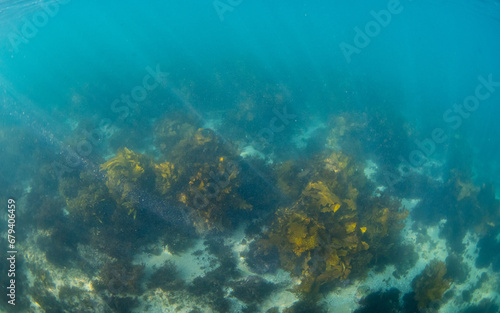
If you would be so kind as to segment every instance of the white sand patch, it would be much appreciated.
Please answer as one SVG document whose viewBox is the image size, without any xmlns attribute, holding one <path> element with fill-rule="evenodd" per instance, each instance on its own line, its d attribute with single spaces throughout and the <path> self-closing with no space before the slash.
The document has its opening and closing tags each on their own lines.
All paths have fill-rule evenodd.
<svg viewBox="0 0 500 313">
<path fill-rule="evenodd" d="M 222 123 L 222 118 L 220 117 L 216 117 L 218 118 L 209 118 L 204 120 L 204 123 L 202 127 L 205 128 L 209 129 L 216 130 L 219 128 Z"/>
<path fill-rule="evenodd" d="M 326 128 L 325 124 L 319 121 L 315 121 L 297 136 L 293 138 L 292 142 L 294 143 L 297 148 L 302 149 L 306 147 L 307 146 L 307 142 L 318 129 Z"/>
<path fill-rule="evenodd" d="M 40 250 L 37 241 L 40 237 L 51 236 L 50 232 L 46 231 L 37 231 L 31 233 L 24 242 L 19 243 L 18 247 L 18 251 L 23 251 L 24 261 L 29 265 L 23 272 L 26 276 L 26 284 L 31 288 L 41 284 L 45 287 L 45 291 L 50 294 L 62 304 L 66 301 L 70 301 L 83 304 L 85 300 L 92 305 L 96 312 L 104 312 L 104 309 L 107 305 L 101 297 L 95 291 L 92 281 L 98 277 L 90 277 L 79 268 L 62 268 L 54 265 L 47 260 L 44 252 Z M 69 298 L 60 299 L 60 292 L 62 287 L 76 288 L 84 293 L 69 299 Z M 45 312 L 32 295 L 28 295 L 30 302 L 30 312 Z M 97 251 L 93 251 L 95 261 L 91 264 L 95 265 L 100 260 L 105 258 L 108 263 L 110 259 Z"/>
<path fill-rule="evenodd" d="M 289 307 L 298 300 L 297 296 L 289 290 L 298 284 L 292 279 L 289 273 L 281 269 L 279 269 L 276 273 L 270 274 L 266 274 L 256 275 L 268 281 L 277 285 L 280 288 L 270 296 L 270 297 L 260 304 L 261 311 L 265 312 L 269 309 L 275 307 L 282 309 Z M 226 240 L 226 244 L 232 246 L 232 251 L 235 252 L 238 259 L 238 269 L 242 272 L 244 277 L 256 274 L 251 271 L 246 264 L 245 259 L 242 254 L 247 251 L 251 241 L 246 242 L 246 244 L 242 244 L 243 239 L 245 239 L 244 227 L 240 227 L 233 235 L 232 237 Z"/>
<path fill-rule="evenodd" d="M 199 312 L 216 313 L 205 304 L 201 303 L 195 303 L 192 299 L 189 294 L 185 294 L 185 296 L 174 296 L 168 292 L 165 292 L 159 288 L 147 291 L 140 299 L 140 304 L 131 311 L 137 313 L 191 313 L 194 309 L 203 310 Z"/>
<path fill-rule="evenodd" d="M 411 212 L 421 200 L 422 199 L 409 199 L 405 198 L 401 200 L 402 207 L 404 207 Z"/>
<path fill-rule="evenodd" d="M 478 252 L 477 245 L 480 238 L 477 234 L 473 234 L 468 232 L 464 238 L 463 242 L 466 246 L 465 251 L 463 254 L 463 261 L 468 267 L 468 277 L 465 283 L 458 285 L 454 283 L 450 289 L 454 291 L 454 298 L 449 301 L 440 308 L 440 313 L 454 313 L 462 311 L 470 305 L 481 303 L 481 300 L 486 299 L 494 300 L 500 306 L 500 294 L 498 288 L 500 284 L 499 276 L 493 272 L 491 265 L 487 268 L 480 269 L 475 266 L 475 262 L 478 256 Z M 473 292 L 472 297 L 472 301 L 469 303 L 465 303 L 461 298 L 462 292 L 473 288 L 485 273 L 488 275 L 489 279 L 483 283 L 481 287 Z"/>
<path fill-rule="evenodd" d="M 266 156 L 261 152 L 257 150 L 252 146 L 250 145 L 244 146 L 241 150 L 240 156 L 243 158 L 255 158 L 263 160 L 267 159 L 266 158 Z"/>
<path fill-rule="evenodd" d="M 187 283 L 192 282 L 196 277 L 203 276 L 208 272 L 214 269 L 218 266 L 217 258 L 206 251 L 206 247 L 203 242 L 205 240 L 198 240 L 193 247 L 180 254 L 172 254 L 168 249 L 168 247 L 163 247 L 163 252 L 159 255 L 155 255 L 148 253 L 142 253 L 135 256 L 133 264 L 145 264 L 145 273 L 150 276 L 157 269 L 163 266 L 166 261 L 171 261 L 176 267 L 179 273 L 179 277 Z M 194 255 L 194 253 L 200 251 L 201 253 Z"/>
<path fill-rule="evenodd" d="M 370 181 L 375 182 L 374 177 L 378 170 L 378 165 L 374 162 L 371 160 L 367 160 L 365 165 L 364 172 L 365 175 Z"/>
</svg>

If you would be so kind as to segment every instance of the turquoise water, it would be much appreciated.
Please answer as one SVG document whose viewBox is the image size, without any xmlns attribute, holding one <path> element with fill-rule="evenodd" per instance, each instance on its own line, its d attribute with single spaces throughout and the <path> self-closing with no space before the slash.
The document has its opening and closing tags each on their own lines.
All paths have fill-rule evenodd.
<svg viewBox="0 0 500 313">
<path fill-rule="evenodd" d="M 5 312 L 191 312 L 390 312 L 389 303 L 402 302 L 393 312 L 498 312 L 500 204 L 497 197 L 500 181 L 499 149 L 500 83 L 500 3 L 496 1 L 453 1 L 400 0 L 341 3 L 295 1 L 272 3 L 244 0 L 119 2 L 65 0 L 27 1 L 0 1 L 0 178 L 2 203 L 14 198 L 17 204 L 17 249 L 16 307 L 4 296 L 1 303 Z M 418 296 L 433 285 L 419 285 L 417 280 L 428 275 L 444 289 L 429 302 Z M 430 273 L 433 259 L 444 262 L 448 274 Z M 6 234 L 0 249 L 7 251 L 8 215 L 4 215 L 0 229 Z M 7 262 L 2 265 L 2 283 L 9 285 Z M 377 310 L 370 304 L 379 301 L 388 305 Z"/>
</svg>

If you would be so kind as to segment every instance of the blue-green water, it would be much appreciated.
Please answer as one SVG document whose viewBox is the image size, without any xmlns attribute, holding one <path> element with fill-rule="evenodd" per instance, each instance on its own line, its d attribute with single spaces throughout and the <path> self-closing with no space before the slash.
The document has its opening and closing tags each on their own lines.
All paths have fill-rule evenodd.
<svg viewBox="0 0 500 313">
<path fill-rule="evenodd" d="M 243 0 L 119 2 L 56 0 L 36 1 L 0 0 L 0 195 L 4 204 L 10 197 L 17 202 L 18 257 L 16 307 L 4 295 L 1 302 L 5 312 L 145 312 L 144 299 L 152 300 L 151 312 L 272 312 L 389 312 L 389 297 L 402 299 L 395 312 L 498 312 L 500 206 L 497 197 L 500 181 L 500 108 L 500 1 L 438 1 L 416 0 L 353 1 L 348 3 L 294 1 L 273 3 Z M 434 258 L 446 265 L 448 274 L 428 273 L 444 290 L 428 302 L 418 295 L 433 285 L 418 285 L 419 276 Z M 175 261 L 175 255 L 188 255 L 205 240 L 204 253 L 193 254 L 193 260 L 207 254 L 217 261 L 189 279 L 190 265 Z M 367 289 L 359 287 L 372 283 L 370 273 L 387 274 L 394 280 Z M 8 214 L 2 217 L 0 250 L 7 251 Z M 343 291 L 353 296 L 349 306 L 333 296 Z M 62 274 L 83 280 L 86 288 L 60 279 Z M 278 270 L 291 276 L 286 285 L 273 276 Z M 141 256 L 148 253 L 167 263 L 163 267 Z M 1 265 L 2 282 L 8 284 L 8 264 Z M 371 308 L 370 301 L 387 302 L 387 308 Z M 159 301 L 158 292 L 173 299 L 170 304 Z M 290 300 L 282 295 L 299 285 Z"/>
</svg>

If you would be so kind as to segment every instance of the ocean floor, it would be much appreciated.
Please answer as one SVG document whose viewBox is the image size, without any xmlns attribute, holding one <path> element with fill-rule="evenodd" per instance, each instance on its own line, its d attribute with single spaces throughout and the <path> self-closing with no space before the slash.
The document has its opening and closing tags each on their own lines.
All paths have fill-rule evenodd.
<svg viewBox="0 0 500 313">
<path fill-rule="evenodd" d="M 411 220 L 407 220 L 407 225 L 402 234 L 402 241 L 413 244 L 419 255 L 418 263 L 404 275 L 397 278 L 393 274 L 395 270 L 393 266 L 389 266 L 381 273 L 370 272 L 365 279 L 350 282 L 350 284 L 329 293 L 320 301 L 330 313 L 352 313 L 359 307 L 359 301 L 370 293 L 395 288 L 404 293 L 411 292 L 411 281 L 434 259 L 445 261 L 448 254 L 444 240 L 439 238 L 439 226 L 429 228 L 426 232 L 428 236 L 426 242 L 417 242 L 417 234 L 411 230 Z M 30 236 L 28 241 L 19 247 L 19 251 L 30 251 L 23 254 L 29 269 L 25 272 L 29 285 L 33 286 L 37 280 L 36 271 L 46 271 L 52 283 L 47 292 L 53 294 L 57 301 L 92 302 L 98 313 L 107 305 L 96 291 L 92 283 L 97 277 L 90 277 L 76 268 L 66 269 L 54 266 L 47 261 L 44 254 L 35 243 L 39 238 L 49 234 L 37 233 Z M 136 256 L 134 264 L 145 266 L 144 274 L 150 279 L 155 280 L 151 276 L 156 268 L 160 267 L 165 261 L 171 261 L 179 271 L 181 279 L 189 283 L 194 279 L 218 267 L 217 258 L 209 252 L 201 239 L 194 247 L 178 255 L 171 254 L 165 246 L 155 247 L 163 252 L 157 255 L 142 253 Z M 500 300 L 500 294 L 494 287 L 500 285 L 500 281 L 497 275 L 489 275 L 489 281 L 472 294 L 472 303 L 465 304 L 460 294 L 478 283 L 484 273 L 492 273 L 491 268 L 479 269 L 475 267 L 476 251 L 478 237 L 469 233 L 464 241 L 467 247 L 464 259 L 470 270 L 469 277 L 464 284 L 452 284 L 450 290 L 453 294 L 438 312 L 449 313 L 459 312 L 468 306 L 485 298 Z M 206 307 L 202 301 L 193 298 L 187 293 L 184 298 L 176 291 L 174 295 L 158 288 L 147 291 L 138 298 L 140 304 L 132 312 L 175 312 L 188 313 L 195 309 Z M 260 311 L 265 312 L 269 309 L 276 307 L 282 310 L 291 306 L 299 298 L 290 290 L 299 283 L 284 270 L 278 270 L 276 274 L 261 275 L 262 278 L 279 286 L 278 290 L 271 294 L 268 299 L 260 304 Z M 248 268 L 242 255 L 250 242 L 242 244 L 245 237 L 242 228 L 230 237 L 225 239 L 225 244 L 231 247 L 234 255 L 238 259 L 238 270 L 245 276 L 255 275 Z M 108 257 L 96 251 L 88 251 L 86 247 L 79 246 L 79 255 L 95 266 L 110 261 Z M 81 292 L 77 299 L 60 298 L 61 290 L 68 287 L 77 289 Z M 232 306 L 231 312 L 241 312 L 245 304 L 235 298 L 230 297 Z M 45 312 L 36 301 L 32 300 L 30 309 L 34 312 Z M 404 202 L 410 210 L 417 200 L 409 200 Z M 209 308 L 202 312 L 212 312 Z M 227 295 L 232 292 L 228 288 Z"/>
<path fill-rule="evenodd" d="M 68 268 L 55 265 L 47 260 L 45 254 L 37 243 L 52 234 L 48 232 L 34 231 L 27 236 L 27 240 L 19 243 L 19 251 L 24 251 L 23 255 L 26 265 L 24 272 L 27 286 L 34 289 L 41 282 L 53 299 L 70 307 L 80 307 L 81 311 L 105 312 L 110 303 L 106 301 L 106 296 L 97 291 L 95 284 L 100 278 L 96 275 L 92 276 L 88 268 L 96 269 L 107 263 L 114 262 L 113 258 L 85 245 L 79 245 L 77 253 L 82 268 L 74 267 Z M 203 297 L 196 297 L 184 290 L 165 291 L 160 288 L 146 288 L 146 281 L 155 281 L 155 272 L 167 262 L 175 267 L 179 278 L 186 284 L 193 284 L 196 278 L 203 277 L 208 273 L 221 267 L 220 258 L 213 254 L 205 238 L 201 238 L 189 249 L 180 253 L 172 253 L 167 245 L 160 243 L 139 249 L 133 261 L 134 265 L 143 266 L 142 288 L 146 291 L 134 296 L 138 302 L 132 312 L 178 312 L 182 313 L 203 312 L 216 312 L 209 308 Z M 360 308 L 360 301 L 371 293 L 396 288 L 403 294 L 410 293 L 412 289 L 411 283 L 432 260 L 445 261 L 449 254 L 445 239 L 440 237 L 440 230 L 447 220 L 423 229 L 416 229 L 410 213 L 400 234 L 400 241 L 404 244 L 412 245 L 418 254 L 418 262 L 403 273 L 396 274 L 395 266 L 389 265 L 382 271 L 371 270 L 364 279 L 346 281 L 344 285 L 323 296 L 319 303 L 328 313 L 351 313 Z M 462 241 L 466 248 L 463 254 L 463 262 L 468 269 L 468 277 L 464 282 L 452 284 L 441 303 L 439 312 L 446 313 L 462 312 L 469 306 L 486 298 L 494 301 L 500 305 L 500 296 L 498 288 L 500 280 L 490 267 L 478 269 L 475 264 L 478 254 L 477 248 L 479 236 L 469 232 Z M 280 268 L 276 273 L 258 275 L 265 281 L 273 283 L 276 287 L 273 292 L 257 305 L 259 312 L 266 312 L 274 307 L 280 313 L 300 299 L 292 290 L 301 282 Z M 255 276 L 245 263 L 245 253 L 253 240 L 246 237 L 243 226 L 223 237 L 223 244 L 233 259 L 237 260 L 236 267 L 241 276 L 240 280 Z M 232 313 L 242 312 L 246 304 L 232 295 L 232 287 L 224 287 L 225 296 L 229 301 Z M 403 199 L 402 206 L 411 212 L 419 203 L 421 199 Z M 46 312 L 36 300 L 30 297 L 30 312 Z M 377 170 L 376 163 L 368 162 L 365 171 L 366 177 L 371 178 Z M 463 293 L 473 289 L 469 302 L 463 300 Z M 255 153 L 245 148 L 242 153 Z"/>
</svg>

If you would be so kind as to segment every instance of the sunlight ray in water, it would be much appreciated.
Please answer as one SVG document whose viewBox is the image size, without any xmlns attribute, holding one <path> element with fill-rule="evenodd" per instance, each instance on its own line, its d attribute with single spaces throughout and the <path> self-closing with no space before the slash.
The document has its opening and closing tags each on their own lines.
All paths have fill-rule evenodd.
<svg viewBox="0 0 500 313">
<path fill-rule="evenodd" d="M 500 25 L 498 1 L 375 0 L 370 3 L 314 1 L 275 2 L 234 0 L 123 2 L 51 0 L 0 0 L 0 198 L 5 214 L 0 214 L 1 284 L 8 291 L 0 300 L 0 312 L 267 313 L 425 313 L 498 313 L 500 305 L 500 149 L 500 107 Z"/>
</svg>

